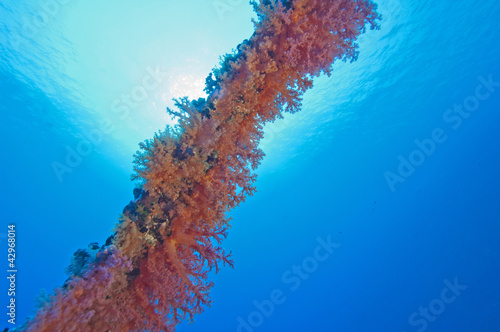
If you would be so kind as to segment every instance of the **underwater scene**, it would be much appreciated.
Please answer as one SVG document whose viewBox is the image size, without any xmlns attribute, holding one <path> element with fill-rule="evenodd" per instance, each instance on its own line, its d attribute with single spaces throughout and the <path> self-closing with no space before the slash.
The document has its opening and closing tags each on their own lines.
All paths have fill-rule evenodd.
<svg viewBox="0 0 500 332">
<path fill-rule="evenodd" d="M 94 331 L 265 332 L 276 331 L 346 332 L 500 331 L 500 2 L 463 0 L 251 0 L 123 1 L 103 0 L 0 0 L 0 126 L 2 161 L 0 252 L 2 256 L 2 331 Z"/>
</svg>

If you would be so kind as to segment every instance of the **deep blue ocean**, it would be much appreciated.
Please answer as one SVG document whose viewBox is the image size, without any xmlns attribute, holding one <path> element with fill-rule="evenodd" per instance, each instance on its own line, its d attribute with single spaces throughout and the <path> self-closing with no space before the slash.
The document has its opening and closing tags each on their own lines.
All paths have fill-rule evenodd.
<svg viewBox="0 0 500 332">
<path fill-rule="evenodd" d="M 229 214 L 234 218 L 224 247 L 233 253 L 235 265 L 214 276 L 213 305 L 195 319 L 194 324 L 182 324 L 177 331 L 240 332 L 295 331 L 420 331 L 500 332 L 500 0 L 462 0 L 377 0 L 382 18 L 380 31 L 369 31 L 359 39 L 360 58 L 354 63 L 336 63 L 332 77 L 316 78 L 314 88 L 306 93 L 302 111 L 266 126 L 262 148 L 267 155 L 258 170 L 257 193 Z M 1 328 L 13 327 L 8 318 L 8 225 L 16 224 L 16 327 L 36 311 L 36 297 L 43 288 L 49 293 L 64 282 L 71 255 L 95 240 L 101 244 L 109 237 L 123 207 L 132 199 L 132 157 L 139 144 L 171 121 L 164 111 L 176 96 L 203 97 L 203 81 L 220 57 L 252 34 L 252 7 L 244 0 L 141 1 L 51 0 L 24 1 L 0 0 L 0 96 L 1 192 L 0 265 L 3 270 Z"/>
</svg>

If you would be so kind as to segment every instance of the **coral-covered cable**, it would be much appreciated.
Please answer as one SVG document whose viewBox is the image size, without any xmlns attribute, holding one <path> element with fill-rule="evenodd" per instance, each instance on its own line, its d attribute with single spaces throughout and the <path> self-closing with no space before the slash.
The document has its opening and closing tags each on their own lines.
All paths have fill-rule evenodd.
<svg viewBox="0 0 500 332">
<path fill-rule="evenodd" d="M 312 87 L 312 78 L 323 73 L 329 74 L 334 60 L 355 60 L 357 56 L 356 38 L 365 31 L 365 27 L 376 28 L 379 17 L 374 3 L 368 0 L 264 0 L 254 6 L 258 16 L 254 34 L 240 45 L 234 54 L 226 55 L 221 64 L 206 80 L 207 98 L 190 101 L 186 97 L 176 101 L 177 110 L 167 110 L 180 119 L 177 128 L 169 128 L 140 145 L 141 149 L 135 156 L 135 177 L 142 186 L 136 192 L 136 199 L 125 208 L 114 236 L 77 272 L 73 271 L 73 275 L 27 325 L 29 331 L 173 331 L 178 323 L 201 312 L 211 301 L 209 292 L 212 286 L 207 273 L 226 264 L 232 266 L 231 256 L 219 246 L 230 224 L 226 214 L 254 192 L 255 170 L 265 154 L 258 147 L 265 123 L 282 117 L 282 111 L 295 112 L 300 109 L 303 92 Z"/>
</svg>

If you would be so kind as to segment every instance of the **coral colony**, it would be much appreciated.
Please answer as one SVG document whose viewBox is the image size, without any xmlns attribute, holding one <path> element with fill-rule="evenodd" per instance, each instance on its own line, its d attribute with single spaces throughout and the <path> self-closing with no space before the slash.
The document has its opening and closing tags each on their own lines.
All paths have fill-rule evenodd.
<svg viewBox="0 0 500 332">
<path fill-rule="evenodd" d="M 220 65 L 206 78 L 207 99 L 190 100 L 184 97 L 176 101 L 177 110 L 166 109 L 179 120 L 175 128 L 169 127 L 141 144 L 135 156 L 135 178 L 140 186 L 134 190 L 134 200 L 125 207 L 115 231 L 101 248 L 93 242 L 88 249 L 76 251 L 68 271 L 70 277 L 24 326 L 29 331 L 126 331 L 134 330 L 171 331 L 183 320 L 190 320 L 211 303 L 210 290 L 213 284 L 208 278 L 209 271 L 218 271 L 224 265 L 233 266 L 230 254 L 220 247 L 231 221 L 225 214 L 255 192 L 256 169 L 265 154 L 258 147 L 265 123 L 282 117 L 282 112 L 295 112 L 300 110 L 303 93 L 312 86 L 312 79 L 324 73 L 329 75 L 334 60 L 356 60 L 358 54 L 356 40 L 367 28 L 376 29 L 379 18 L 375 4 L 368 0 L 264 0 L 253 4 L 258 17 L 253 35 L 238 46 L 236 51 L 223 57 Z"/>
</svg>

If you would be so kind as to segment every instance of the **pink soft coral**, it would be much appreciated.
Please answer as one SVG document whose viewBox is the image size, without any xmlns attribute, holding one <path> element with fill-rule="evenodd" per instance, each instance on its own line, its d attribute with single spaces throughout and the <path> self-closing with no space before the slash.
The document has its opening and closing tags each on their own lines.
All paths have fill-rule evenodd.
<svg viewBox="0 0 500 332">
<path fill-rule="evenodd" d="M 141 144 L 141 151 L 136 154 L 135 177 L 143 182 L 142 195 L 126 209 L 114 238 L 115 247 L 107 247 L 81 278 L 76 275 L 66 288 L 58 291 L 52 301 L 39 311 L 28 329 L 38 331 L 125 331 L 134 330 L 171 331 L 183 318 L 191 319 L 211 302 L 209 292 L 212 284 L 208 279 L 208 272 L 213 269 L 218 272 L 221 263 L 233 266 L 229 256 L 219 245 L 229 226 L 226 212 L 239 204 L 255 191 L 255 170 L 265 154 L 258 148 L 265 123 L 282 117 L 282 111 L 294 112 L 300 109 L 303 92 L 312 87 L 312 78 L 323 73 L 330 74 L 331 64 L 336 60 L 355 60 L 357 55 L 356 38 L 364 31 L 366 23 L 374 29 L 379 18 L 371 1 L 347 0 L 265 0 L 260 4 L 254 3 L 259 18 L 254 35 L 239 46 L 236 54 L 226 56 L 220 68 L 214 71 L 215 79 L 207 78 L 207 90 L 210 94 L 207 100 L 190 101 L 185 98 L 177 101 L 178 111 L 168 110 L 179 117 L 178 131 L 170 129 Z"/>
</svg>

